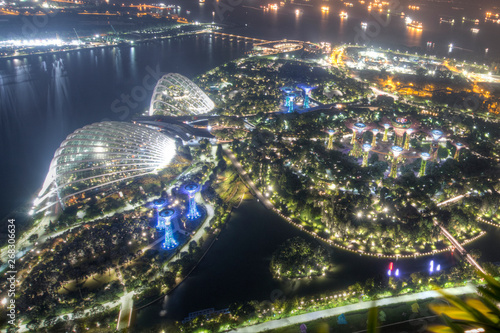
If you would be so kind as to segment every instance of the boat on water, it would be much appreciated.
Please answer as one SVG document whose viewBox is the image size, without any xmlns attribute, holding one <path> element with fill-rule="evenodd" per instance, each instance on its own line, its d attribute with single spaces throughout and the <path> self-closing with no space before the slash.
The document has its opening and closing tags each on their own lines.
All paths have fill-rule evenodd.
<svg viewBox="0 0 500 333">
<path fill-rule="evenodd" d="M 423 26 L 421 22 L 410 19 L 412 18 L 407 17 L 405 20 L 406 26 L 407 26 L 414 29 L 421 30 L 423 29 Z"/>
<path fill-rule="evenodd" d="M 345 12 L 343 11 L 339 14 L 340 18 L 346 18 L 344 19 L 348 18 L 348 14 Z"/>
<path fill-rule="evenodd" d="M 481 30 L 478 28 L 471 28 L 472 33 L 476 33 L 475 34 L 479 32 Z"/>
<path fill-rule="evenodd" d="M 455 20 L 450 18 L 442 18 L 444 17 L 440 18 L 440 23 L 448 23 L 452 25 L 455 23 Z"/>
</svg>

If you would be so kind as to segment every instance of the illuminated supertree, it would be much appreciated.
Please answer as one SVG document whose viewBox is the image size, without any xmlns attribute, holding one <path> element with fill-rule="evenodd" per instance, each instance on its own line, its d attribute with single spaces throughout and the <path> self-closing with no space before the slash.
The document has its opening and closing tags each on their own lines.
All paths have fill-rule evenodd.
<svg viewBox="0 0 500 333">
<path fill-rule="evenodd" d="M 424 152 L 420 154 L 420 156 L 422 160 L 420 169 L 419 174 L 420 177 L 425 176 L 426 167 L 427 161 L 430 157 L 430 154 L 425 152 Z"/>
<path fill-rule="evenodd" d="M 397 117 L 392 120 L 392 126 L 394 129 L 396 136 L 394 143 L 397 146 L 403 146 L 404 136 L 406 131 L 411 127 L 412 123 L 410 119 L 405 117 Z"/>
<path fill-rule="evenodd" d="M 296 94 L 292 93 L 291 94 L 287 94 L 288 106 L 288 112 L 291 113 L 294 111 L 294 101 L 296 97 Z"/>
<path fill-rule="evenodd" d="M 303 84 L 299 84 L 298 87 L 304 91 L 304 97 L 303 108 L 310 108 L 310 106 L 309 101 L 310 97 L 309 95 L 312 90 L 316 88 Z"/>
<path fill-rule="evenodd" d="M 458 161 L 459 160 L 460 150 L 465 147 L 464 146 L 462 143 L 458 142 L 456 144 L 455 142 L 456 151 L 454 155 L 454 159 Z"/>
<path fill-rule="evenodd" d="M 436 129 L 431 131 L 431 135 L 433 140 L 431 146 L 430 151 L 429 153 L 432 160 L 433 160 L 437 159 L 437 155 L 439 146 L 439 141 L 442 136 L 443 136 L 443 132 L 440 130 L 439 130 Z"/>
<path fill-rule="evenodd" d="M 354 145 L 356 141 L 356 139 L 357 131 L 355 127 L 352 128 L 353 133 L 350 144 L 354 146 Z"/>
<path fill-rule="evenodd" d="M 153 200 L 153 206 L 156 208 L 155 211 L 157 222 L 156 228 L 159 230 L 163 230 L 164 228 L 164 221 L 159 217 L 159 213 L 160 209 L 166 205 L 167 201 L 167 200 L 163 198 L 161 198 Z"/>
<path fill-rule="evenodd" d="M 329 130 L 328 133 L 329 135 L 327 145 L 327 149 L 332 150 L 333 148 L 333 136 L 335 132 L 334 130 Z"/>
<path fill-rule="evenodd" d="M 174 210 L 170 209 L 163 209 L 159 214 L 159 218 L 163 220 L 162 224 L 163 224 L 165 232 L 165 236 L 164 241 L 162 245 L 162 248 L 166 249 L 170 249 L 175 248 L 178 244 L 174 238 L 173 235 L 171 219 L 175 212 Z"/>
<path fill-rule="evenodd" d="M 406 130 L 406 135 L 404 143 L 404 147 L 402 147 L 406 150 L 409 150 L 410 146 L 410 139 L 411 135 L 414 131 L 414 129 L 410 128 Z"/>
<path fill-rule="evenodd" d="M 289 87 L 282 87 L 281 90 L 283 92 L 285 100 L 285 105 L 283 105 L 287 108 L 289 108 L 290 102 L 291 101 L 290 98 L 291 94 L 293 94 L 293 88 Z"/>
<path fill-rule="evenodd" d="M 371 151 L 372 147 L 372 145 L 366 143 L 362 145 L 363 152 L 363 156 L 362 167 L 366 167 L 368 166 L 368 162 L 369 152 Z"/>
<path fill-rule="evenodd" d="M 201 216 L 197 209 L 196 203 L 194 199 L 195 195 L 195 194 L 199 189 L 199 185 L 195 184 L 190 184 L 185 186 L 185 190 L 187 191 L 189 200 L 188 203 L 188 209 L 187 218 L 191 220 L 193 220 Z"/>
<path fill-rule="evenodd" d="M 391 124 L 387 123 L 383 123 L 382 125 L 384 128 L 384 133 L 382 141 L 387 142 L 388 140 L 388 135 L 389 129 L 391 126 Z"/>
<path fill-rule="evenodd" d="M 353 144 L 353 149 L 350 151 L 350 155 L 355 157 L 359 157 L 361 155 L 362 143 L 362 139 L 363 133 L 366 129 L 366 125 L 362 123 L 355 123 L 353 127 L 353 140 L 351 140 L 351 144 Z"/>
<path fill-rule="evenodd" d="M 163 198 L 159 198 L 154 200 L 153 199 L 153 203 L 154 207 L 158 209 L 164 207 L 167 202 L 167 200 Z"/>
<path fill-rule="evenodd" d="M 379 129 L 375 128 L 373 130 L 372 128 L 373 137 L 371 145 L 373 147 L 375 147 L 377 143 L 377 134 L 379 133 Z"/>
<path fill-rule="evenodd" d="M 393 154 L 393 159 L 390 172 L 389 175 L 389 177 L 393 178 L 397 178 L 398 166 L 398 162 L 400 154 L 403 152 L 403 148 L 402 148 L 398 146 L 393 146 L 392 145 L 391 150 Z"/>
</svg>

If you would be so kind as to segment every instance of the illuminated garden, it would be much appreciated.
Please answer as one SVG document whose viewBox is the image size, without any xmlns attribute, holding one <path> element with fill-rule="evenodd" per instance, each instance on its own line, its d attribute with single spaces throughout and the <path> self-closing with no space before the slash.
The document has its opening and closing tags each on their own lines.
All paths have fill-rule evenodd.
<svg viewBox="0 0 500 333">
<path fill-rule="evenodd" d="M 476 253 L 445 271 L 431 259 L 430 273 L 415 272 L 401 277 L 392 263 L 447 252 L 467 253 L 461 247 L 486 235 L 485 226 L 500 227 L 498 124 L 484 114 L 480 117 L 460 108 L 451 111 L 418 98 L 399 98 L 380 76 L 370 76 L 368 69 L 329 65 L 329 54 L 292 51 L 285 54 L 247 57 L 221 65 L 191 80 L 175 72 L 162 76 L 156 85 L 147 114 L 128 122 L 102 122 L 86 126 L 69 135 L 55 152 L 46 180 L 32 206 L 33 226 L 24 236 L 25 253 L 19 265 L 19 288 L 22 293 L 17 302 L 26 329 L 60 327 L 71 318 L 85 330 L 103 325 L 107 329 L 126 329 L 135 311 L 141 310 L 169 295 L 188 278 L 228 226 L 229 217 L 245 200 L 253 198 L 303 236 L 311 237 L 316 244 L 296 236 L 285 240 L 265 259 L 274 283 L 299 283 L 336 275 L 335 253 L 342 252 L 391 263 L 384 285 L 370 280 L 349 285 L 341 291 L 325 290 L 282 300 L 237 302 L 213 316 L 203 316 L 167 326 L 174 331 L 196 331 L 203 322 L 223 330 L 375 299 L 427 291 L 433 282 L 443 288 L 462 286 L 465 280 L 476 280 L 473 269 L 480 255 Z M 371 53 L 351 53 L 343 60 L 367 63 Z M 493 265 L 486 265 L 488 272 L 499 272 Z"/>
<path fill-rule="evenodd" d="M 234 103 L 253 105 L 250 100 L 259 100 L 261 104 L 253 106 L 255 116 L 247 118 L 256 128 L 245 132 L 231 143 L 232 149 L 261 192 L 266 194 L 279 212 L 297 226 L 335 246 L 362 254 L 384 257 L 411 257 L 452 250 L 453 246 L 440 231 L 440 226 L 445 226 L 461 243 L 468 243 L 484 234 L 477 216 L 495 216 L 498 205 L 478 204 L 478 202 L 497 202 L 498 170 L 495 164 L 497 150 L 491 143 L 499 139 L 494 123 L 458 113 L 452 117 L 430 116 L 428 108 L 399 101 L 387 96 L 365 99 L 366 88 L 355 81 L 341 79 L 343 71 L 336 68 L 327 69 L 311 66 L 308 71 L 292 70 L 306 64 L 297 60 L 264 58 L 240 60 L 211 71 L 199 79 L 211 87 L 231 73 L 233 78 L 213 97 L 222 99 L 222 114 L 232 112 Z M 461 199 L 461 204 L 448 209 L 446 200 Z M 348 96 L 351 91 L 357 91 L 358 101 L 353 103 Z M 336 96 L 333 104 L 324 104 L 319 101 L 331 98 L 325 96 Z M 312 87 L 305 93 L 300 93 L 300 86 Z M 307 73 L 320 73 L 313 79 L 309 78 Z M 233 127 L 244 128 L 235 119 Z M 332 86 L 338 90 L 336 95 L 331 94 Z M 237 108 L 239 113 L 246 108 Z"/>
</svg>

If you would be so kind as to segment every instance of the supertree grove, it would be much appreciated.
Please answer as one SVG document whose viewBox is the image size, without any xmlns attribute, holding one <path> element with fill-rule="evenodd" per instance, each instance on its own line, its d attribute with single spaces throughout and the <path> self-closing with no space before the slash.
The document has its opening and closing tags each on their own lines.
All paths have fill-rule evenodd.
<svg viewBox="0 0 500 333">
<path fill-rule="evenodd" d="M 201 216 L 197 208 L 195 200 L 194 201 L 195 194 L 199 189 L 199 185 L 195 184 L 190 184 L 185 186 L 185 190 L 187 191 L 189 200 L 188 203 L 188 209 L 187 218 L 191 220 L 193 220 Z"/>
<path fill-rule="evenodd" d="M 373 136 L 371 146 L 374 147 L 376 146 L 377 142 L 377 134 L 379 133 L 379 129 L 375 128 L 373 129 L 372 130 Z"/>
<path fill-rule="evenodd" d="M 391 149 L 393 156 L 390 173 L 389 172 L 389 177 L 393 178 L 397 178 L 398 168 L 398 163 L 399 157 L 403 151 L 403 148 L 402 148 L 398 146 L 392 146 Z"/>
<path fill-rule="evenodd" d="M 439 146 L 439 141 L 441 137 L 442 137 L 444 133 L 440 130 L 439 130 L 436 129 L 431 131 L 431 135 L 433 140 L 431 146 L 429 153 L 432 160 L 436 160 Z"/>
<path fill-rule="evenodd" d="M 175 248 L 178 244 L 174 238 L 173 235 L 171 219 L 175 212 L 174 210 L 170 209 L 163 209 L 159 214 L 159 219 L 162 220 L 161 225 L 162 225 L 164 230 L 165 230 L 165 236 L 164 241 L 162 245 L 162 248 L 166 249 L 170 249 Z"/>
<path fill-rule="evenodd" d="M 429 153 L 424 152 L 420 154 L 422 160 L 420 169 L 419 174 L 420 177 L 425 176 L 425 175 L 427 160 L 431 157 Z"/>
<path fill-rule="evenodd" d="M 364 167 L 368 166 L 368 161 L 369 153 L 372 148 L 372 145 L 366 143 L 362 145 L 363 153 L 363 158 L 362 167 Z"/>
<path fill-rule="evenodd" d="M 332 150 L 333 148 L 333 136 L 335 133 L 335 131 L 333 130 L 329 130 L 328 133 L 329 135 L 327 145 L 327 149 Z"/>
<path fill-rule="evenodd" d="M 456 144 L 455 143 L 456 151 L 454 155 L 454 159 L 458 161 L 459 160 L 460 150 L 465 147 L 464 146 L 462 143 L 458 142 Z"/>
</svg>

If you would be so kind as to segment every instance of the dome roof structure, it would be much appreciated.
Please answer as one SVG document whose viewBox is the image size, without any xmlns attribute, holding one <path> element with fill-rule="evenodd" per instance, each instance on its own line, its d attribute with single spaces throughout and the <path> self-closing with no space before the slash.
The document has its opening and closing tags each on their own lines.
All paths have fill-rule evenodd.
<svg viewBox="0 0 500 333">
<path fill-rule="evenodd" d="M 49 170 L 42 188 L 34 204 L 35 211 L 39 212 L 60 203 L 62 207 L 66 206 L 68 201 L 89 191 L 93 190 L 97 192 L 109 189 L 111 184 L 115 185 L 119 182 L 151 173 L 169 164 L 175 155 L 176 147 L 173 139 L 152 128 L 131 123 L 110 121 L 91 124 L 75 131 L 64 140 L 56 151 L 50 165 Z"/>
<path fill-rule="evenodd" d="M 177 73 L 170 73 L 163 76 L 158 82 L 155 87 L 151 100 L 149 115 L 183 116 L 190 115 L 199 115 L 210 112 L 215 106 L 214 102 L 195 84 L 190 80 L 182 75 Z"/>
</svg>

